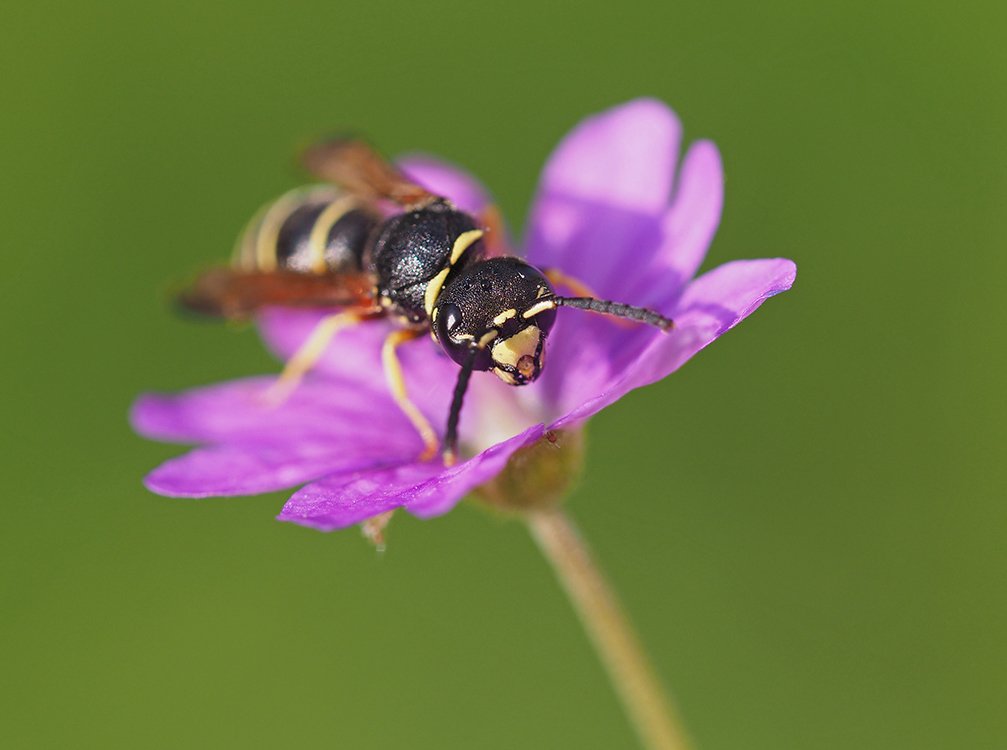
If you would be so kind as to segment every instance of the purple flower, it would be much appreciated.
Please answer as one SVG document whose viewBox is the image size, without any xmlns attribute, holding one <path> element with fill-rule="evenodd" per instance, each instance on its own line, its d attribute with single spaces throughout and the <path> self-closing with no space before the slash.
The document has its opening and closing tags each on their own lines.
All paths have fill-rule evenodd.
<svg viewBox="0 0 1007 750">
<path fill-rule="evenodd" d="M 704 140 L 691 145 L 676 173 L 682 128 L 674 114 L 659 101 L 637 100 L 588 119 L 564 139 L 547 163 L 529 221 L 523 255 L 535 266 L 555 268 L 584 282 L 602 297 L 650 307 L 676 320 L 670 334 L 577 310 L 561 310 L 550 338 L 546 368 L 535 384 L 515 389 L 486 374 L 474 375 L 461 420 L 462 462 L 447 468 L 438 461 L 418 462 L 423 441 L 387 392 L 379 352 L 390 323 L 380 320 L 340 333 L 316 369 L 281 406 L 266 405 L 261 394 L 276 379 L 270 375 L 223 383 L 174 395 L 144 395 L 133 405 L 132 422 L 138 432 L 153 439 L 199 444 L 195 449 L 156 468 L 144 481 L 154 493 L 180 497 L 247 495 L 303 485 L 287 502 L 278 518 L 324 530 L 339 529 L 400 507 L 423 519 L 448 512 L 465 494 L 500 474 L 515 451 L 541 440 L 547 431 L 575 427 L 634 388 L 662 379 L 755 310 L 766 298 L 791 288 L 797 268 L 786 258 L 729 262 L 694 279 L 719 222 L 724 178 L 717 148 Z M 442 429 L 458 368 L 426 338 L 400 349 L 410 396 L 432 424 Z M 428 158 L 402 162 L 413 178 L 474 214 L 487 204 L 486 192 L 468 175 Z M 267 345 L 281 357 L 289 359 L 322 314 L 276 308 L 260 316 L 261 333 Z"/>
</svg>

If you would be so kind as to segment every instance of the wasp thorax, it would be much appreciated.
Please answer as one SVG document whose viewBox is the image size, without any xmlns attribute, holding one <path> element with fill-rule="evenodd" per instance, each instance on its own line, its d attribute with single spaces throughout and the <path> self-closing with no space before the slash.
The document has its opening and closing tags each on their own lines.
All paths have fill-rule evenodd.
<svg viewBox="0 0 1007 750">
<path fill-rule="evenodd" d="M 381 227 L 373 244 L 368 263 L 377 277 L 377 296 L 390 311 L 412 323 L 423 323 L 431 312 L 430 301 L 435 298 L 449 273 L 479 258 L 483 252 L 480 236 L 472 217 L 442 201 L 424 208 L 397 215 L 387 220 Z"/>
<path fill-rule="evenodd" d="M 452 359 L 462 365 L 475 349 L 474 370 L 491 370 L 507 384 L 522 385 L 536 380 L 543 367 L 545 340 L 555 320 L 554 290 L 542 273 L 520 259 L 505 257 L 474 263 L 458 271 L 442 289 L 433 312 L 433 329 L 435 337 Z"/>
</svg>

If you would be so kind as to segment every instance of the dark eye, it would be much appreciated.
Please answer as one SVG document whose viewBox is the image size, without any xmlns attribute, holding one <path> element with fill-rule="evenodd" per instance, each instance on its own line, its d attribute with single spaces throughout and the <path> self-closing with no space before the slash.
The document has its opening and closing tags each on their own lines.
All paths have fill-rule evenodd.
<svg viewBox="0 0 1007 750">
<path fill-rule="evenodd" d="M 457 341 L 454 337 L 460 334 L 463 329 L 462 324 L 462 314 L 459 306 L 450 302 L 444 302 L 437 307 L 434 323 L 435 336 L 447 350 L 454 346 L 458 346 L 461 342 Z"/>
<path fill-rule="evenodd" d="M 452 303 L 446 303 L 442 309 L 440 317 L 443 321 L 444 331 L 449 334 L 453 333 L 461 324 L 462 320 L 462 316 L 460 308 L 456 305 Z"/>
</svg>

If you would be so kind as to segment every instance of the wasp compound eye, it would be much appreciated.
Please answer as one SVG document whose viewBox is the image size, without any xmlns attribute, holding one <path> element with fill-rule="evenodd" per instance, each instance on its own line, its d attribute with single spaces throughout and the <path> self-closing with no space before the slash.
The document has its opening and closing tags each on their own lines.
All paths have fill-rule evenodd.
<svg viewBox="0 0 1007 750">
<path fill-rule="evenodd" d="M 443 312 L 438 315 L 441 327 L 448 337 L 460 327 L 462 320 L 462 316 L 460 308 L 456 305 L 452 303 L 447 303 L 443 308 Z"/>
<path fill-rule="evenodd" d="M 472 352 L 477 350 L 471 366 L 474 370 L 484 371 L 490 368 L 489 350 L 479 344 L 479 340 L 469 331 L 464 322 L 461 306 L 450 302 L 439 304 L 435 310 L 433 330 L 434 335 L 444 351 L 459 365 L 464 365 Z"/>
</svg>

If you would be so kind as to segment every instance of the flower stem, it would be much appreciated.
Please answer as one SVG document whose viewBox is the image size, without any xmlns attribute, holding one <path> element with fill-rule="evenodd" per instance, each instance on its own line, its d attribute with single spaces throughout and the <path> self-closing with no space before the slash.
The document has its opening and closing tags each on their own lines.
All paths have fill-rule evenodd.
<svg viewBox="0 0 1007 750">
<path fill-rule="evenodd" d="M 602 661 L 632 723 L 644 746 L 650 750 L 688 750 L 692 747 L 670 700 L 650 666 L 640 643 L 609 584 L 593 561 L 585 543 L 572 521 L 560 507 L 526 513 L 526 519 L 532 534 L 569 596 Z"/>
</svg>

